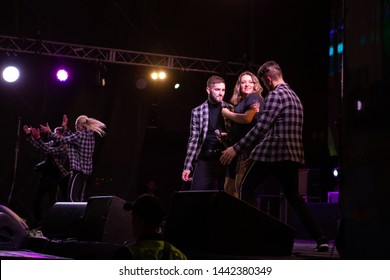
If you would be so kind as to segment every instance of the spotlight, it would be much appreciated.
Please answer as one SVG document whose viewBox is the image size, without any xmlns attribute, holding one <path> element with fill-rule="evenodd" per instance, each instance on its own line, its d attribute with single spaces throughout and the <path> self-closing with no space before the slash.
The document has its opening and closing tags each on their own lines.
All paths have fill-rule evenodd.
<svg viewBox="0 0 390 280">
<path fill-rule="evenodd" d="M 3 71 L 2 76 L 3 74 L 3 79 L 7 82 L 12 83 L 16 81 L 19 77 L 20 73 L 18 69 L 14 66 L 7 66 Z"/>
<path fill-rule="evenodd" d="M 162 71 L 158 73 L 159 80 L 160 79 L 165 79 L 166 77 L 166 73 Z"/>
<path fill-rule="evenodd" d="M 336 179 L 339 175 L 339 168 L 337 167 L 338 168 L 334 168 L 333 171 L 333 175 Z"/>
<path fill-rule="evenodd" d="M 363 105 L 362 101 L 358 100 L 356 103 L 357 112 L 358 111 L 362 111 L 363 109 Z"/>
<path fill-rule="evenodd" d="M 56 75 L 57 79 L 61 82 L 65 82 L 68 78 L 69 76 L 68 72 L 64 69 L 61 69 L 57 71 Z"/>
<path fill-rule="evenodd" d="M 180 83 L 175 83 L 174 88 L 176 90 L 180 88 Z"/>
<path fill-rule="evenodd" d="M 167 75 L 164 71 L 159 71 L 161 72 L 152 72 L 151 74 L 151 78 L 154 80 L 162 80 L 166 79 Z"/>
<path fill-rule="evenodd" d="M 151 72 L 151 77 L 153 80 L 157 80 L 158 78 L 158 73 L 154 72 L 152 74 Z"/>
</svg>

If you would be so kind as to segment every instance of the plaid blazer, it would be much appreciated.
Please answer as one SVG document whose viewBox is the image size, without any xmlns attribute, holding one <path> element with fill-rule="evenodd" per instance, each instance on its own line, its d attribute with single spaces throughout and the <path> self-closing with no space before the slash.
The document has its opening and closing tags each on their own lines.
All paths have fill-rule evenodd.
<svg viewBox="0 0 390 280">
<path fill-rule="evenodd" d="M 68 147 L 66 144 L 58 145 L 60 146 L 55 146 L 53 141 L 48 142 L 44 142 L 41 140 L 35 140 L 33 136 L 29 134 L 26 139 L 34 148 L 45 153 L 46 159 L 48 155 L 49 156 L 52 156 L 51 157 L 58 168 L 62 176 L 65 176 L 68 172 L 66 167 L 68 162 L 67 151 Z"/>
<path fill-rule="evenodd" d="M 206 136 L 208 128 L 209 120 L 209 109 L 207 101 L 206 101 L 191 111 L 190 133 L 187 148 L 187 152 L 186 157 L 184 162 L 184 166 L 183 170 L 193 170 L 195 160 L 197 160 Z M 226 132 L 230 133 L 231 125 L 231 121 L 224 117 Z M 225 107 L 232 111 L 234 109 L 232 105 L 226 102 L 222 102 L 222 107 Z"/>
<path fill-rule="evenodd" d="M 287 160 L 304 164 L 304 152 L 302 138 L 303 122 L 304 116 L 303 107 L 299 98 L 287 83 L 278 85 L 274 90 L 269 92 L 265 100 L 265 109 L 260 113 L 258 123 L 238 142 L 233 146 L 234 150 L 239 154 L 245 151 L 251 151 L 250 158 L 255 161 L 268 162 L 284 161 Z"/>
</svg>

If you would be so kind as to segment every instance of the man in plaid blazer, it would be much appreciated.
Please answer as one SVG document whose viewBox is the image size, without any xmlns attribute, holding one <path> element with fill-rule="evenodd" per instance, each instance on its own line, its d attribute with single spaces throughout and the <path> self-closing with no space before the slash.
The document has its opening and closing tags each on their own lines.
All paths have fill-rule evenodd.
<svg viewBox="0 0 390 280">
<path fill-rule="evenodd" d="M 315 220 L 312 212 L 299 193 L 299 168 L 304 162 L 304 152 L 302 139 L 303 119 L 303 107 L 299 98 L 284 80 L 280 66 L 275 61 L 268 61 L 260 67 L 257 74 L 269 92 L 265 100 L 265 107 L 259 117 L 258 123 L 239 141 L 224 151 L 220 162 L 227 165 L 236 155 L 246 151 L 250 151 L 250 158 L 252 162 L 242 182 L 241 189 L 241 198 L 249 203 L 254 205 L 256 188 L 266 181 L 272 175 L 277 180 L 283 193 L 312 237 L 317 241 L 316 251 L 328 251 L 329 247 L 327 238 Z"/>
<path fill-rule="evenodd" d="M 207 82 L 206 91 L 208 95 L 208 99 L 204 103 L 193 109 L 191 114 L 190 133 L 187 148 L 187 152 L 181 179 L 185 182 L 191 182 L 191 190 L 223 190 L 226 167 L 221 164 L 219 160 L 221 153 L 225 148 L 225 141 L 227 141 L 228 133 L 230 126 L 229 121 L 224 118 L 221 113 L 222 108 L 227 107 L 232 109 L 231 105 L 222 101 L 225 94 L 225 82 L 223 78 L 218 76 L 211 76 Z"/>
</svg>

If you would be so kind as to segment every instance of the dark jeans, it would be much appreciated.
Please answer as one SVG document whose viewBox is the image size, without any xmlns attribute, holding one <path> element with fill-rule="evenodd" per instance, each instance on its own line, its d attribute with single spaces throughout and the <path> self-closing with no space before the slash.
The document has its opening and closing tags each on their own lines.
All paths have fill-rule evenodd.
<svg viewBox="0 0 390 280">
<path fill-rule="evenodd" d="M 223 190 L 226 171 L 226 167 L 221 164 L 219 160 L 220 156 L 219 154 L 214 156 L 202 158 L 198 160 L 194 170 L 191 188 L 191 190 Z"/>
<path fill-rule="evenodd" d="M 255 194 L 256 188 L 266 181 L 272 174 L 279 185 L 287 200 L 292 207 L 307 230 L 314 240 L 326 239 L 323 232 L 314 217 L 309 207 L 299 193 L 299 168 L 301 165 L 297 163 L 289 161 L 284 161 L 280 162 L 255 162 L 251 164 L 243 180 L 241 188 L 241 199 L 255 206 Z"/>
</svg>

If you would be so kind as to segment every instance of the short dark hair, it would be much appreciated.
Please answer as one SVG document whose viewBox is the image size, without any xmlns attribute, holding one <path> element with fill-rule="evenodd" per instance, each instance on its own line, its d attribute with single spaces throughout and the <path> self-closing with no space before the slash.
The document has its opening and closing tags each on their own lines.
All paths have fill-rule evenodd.
<svg viewBox="0 0 390 280">
<path fill-rule="evenodd" d="M 269 73 L 269 77 L 270 76 L 273 78 L 277 76 L 282 76 L 282 71 L 279 65 L 274 61 L 268 61 L 259 67 L 257 74 L 258 78 L 261 79 L 264 75 Z"/>
<path fill-rule="evenodd" d="M 145 222 L 147 224 L 154 227 L 160 226 L 164 218 L 164 208 L 159 198 L 155 196 L 148 194 L 143 194 L 137 198 L 134 202 L 126 202 L 124 205 L 124 209 L 128 211 L 132 211 L 141 217 Z"/>
<path fill-rule="evenodd" d="M 213 75 L 213 76 L 210 77 L 207 81 L 207 87 L 212 87 L 213 84 L 220 83 L 224 83 L 225 85 L 225 81 L 222 77 Z"/>
</svg>

